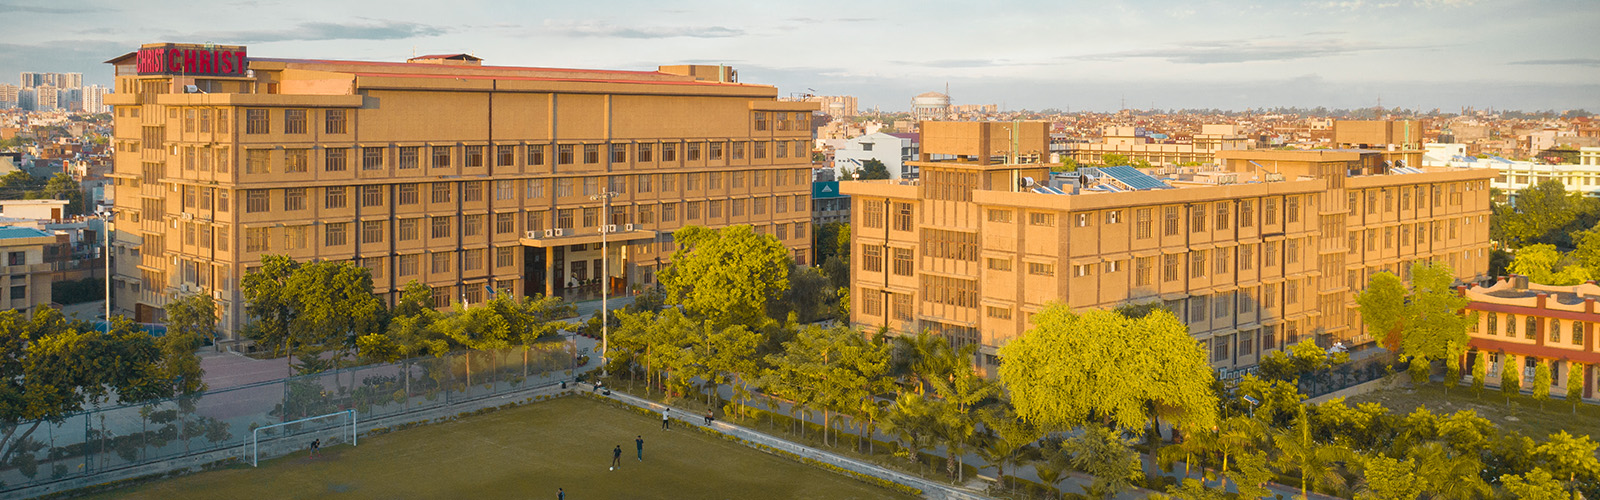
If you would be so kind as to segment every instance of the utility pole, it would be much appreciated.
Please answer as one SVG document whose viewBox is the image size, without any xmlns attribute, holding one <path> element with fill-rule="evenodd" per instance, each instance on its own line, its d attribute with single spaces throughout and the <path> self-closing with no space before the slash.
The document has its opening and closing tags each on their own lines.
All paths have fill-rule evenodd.
<svg viewBox="0 0 1600 500">
<path fill-rule="evenodd" d="M 602 251 L 600 284 L 602 293 L 602 346 L 601 350 L 602 372 L 602 377 L 608 376 L 607 370 L 608 358 L 608 335 L 609 311 L 608 307 L 609 283 L 608 235 L 610 226 L 609 200 L 620 193 L 607 191 L 589 197 L 590 199 L 602 201 L 602 223 L 599 228 L 602 246 Z"/>
</svg>

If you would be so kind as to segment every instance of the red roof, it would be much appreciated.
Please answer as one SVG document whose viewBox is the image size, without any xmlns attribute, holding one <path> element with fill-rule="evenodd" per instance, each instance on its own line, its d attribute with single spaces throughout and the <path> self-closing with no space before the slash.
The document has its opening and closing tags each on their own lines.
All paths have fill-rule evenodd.
<svg viewBox="0 0 1600 500">
<path fill-rule="evenodd" d="M 481 58 L 469 54 L 461 53 L 455 54 L 439 54 L 425 55 L 413 57 L 410 59 L 455 59 L 474 60 L 481 61 Z"/>
</svg>

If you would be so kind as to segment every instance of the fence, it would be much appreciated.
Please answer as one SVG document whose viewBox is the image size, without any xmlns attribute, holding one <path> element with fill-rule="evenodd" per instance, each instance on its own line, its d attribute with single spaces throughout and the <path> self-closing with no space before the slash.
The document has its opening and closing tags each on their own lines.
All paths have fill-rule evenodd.
<svg viewBox="0 0 1600 500">
<path fill-rule="evenodd" d="M 6 457 L 0 471 L 0 493 L 67 480 L 77 480 L 145 464 L 232 448 L 242 452 L 254 428 L 344 410 L 355 410 L 364 432 L 381 419 L 438 409 L 459 403 L 552 385 L 570 377 L 576 357 L 572 341 L 564 341 L 526 348 L 459 352 L 440 357 L 419 357 L 395 363 L 361 366 L 219 390 L 144 404 L 100 408 L 54 421 L 25 422 L 15 427 L 0 426 Z M 302 435 L 318 429 L 296 429 Z"/>
</svg>

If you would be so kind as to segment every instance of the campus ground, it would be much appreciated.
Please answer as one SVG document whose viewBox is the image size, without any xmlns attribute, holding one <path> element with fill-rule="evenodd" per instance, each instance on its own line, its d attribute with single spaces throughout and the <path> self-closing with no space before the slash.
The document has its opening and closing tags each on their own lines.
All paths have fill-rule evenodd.
<svg viewBox="0 0 1600 500">
<path fill-rule="evenodd" d="M 910 498 L 887 489 L 759 451 L 688 428 L 661 431 L 659 419 L 581 397 L 565 397 L 435 425 L 420 427 L 362 439 L 359 447 L 341 446 L 324 449 L 318 458 L 308 458 L 304 452 L 262 463 L 260 468 L 239 466 L 105 492 L 93 498 L 135 498 L 168 500 L 220 498 L 556 498 L 557 487 L 565 488 L 568 499 L 687 498 L 859 499 Z M 624 449 L 622 468 L 609 472 L 612 450 L 618 444 Z M 635 459 L 634 437 L 642 434 L 645 440 L 644 462 Z"/>
<path fill-rule="evenodd" d="M 1586 403 L 1579 405 L 1575 414 L 1572 404 L 1563 399 L 1551 399 L 1541 404 L 1525 394 L 1513 397 L 1508 407 L 1506 396 L 1496 388 L 1486 386 L 1480 397 L 1468 386 L 1451 387 L 1447 396 L 1441 384 L 1434 382 L 1417 389 L 1400 387 L 1385 389 L 1349 398 L 1346 403 L 1351 406 L 1374 401 L 1387 407 L 1394 413 L 1402 416 L 1410 413 L 1420 406 L 1425 406 L 1436 414 L 1450 414 L 1465 410 L 1475 410 L 1480 417 L 1488 419 L 1501 429 L 1513 430 L 1541 442 L 1550 434 L 1563 430 L 1575 435 L 1585 434 L 1600 440 L 1600 427 L 1592 424 L 1600 421 L 1600 406 Z"/>
</svg>

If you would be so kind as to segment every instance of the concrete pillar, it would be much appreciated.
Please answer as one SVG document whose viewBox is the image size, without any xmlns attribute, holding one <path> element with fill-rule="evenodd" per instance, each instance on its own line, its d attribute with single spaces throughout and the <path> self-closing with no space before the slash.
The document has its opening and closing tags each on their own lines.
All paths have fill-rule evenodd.
<svg viewBox="0 0 1600 500">
<path fill-rule="evenodd" d="M 546 254 L 545 263 L 545 284 L 546 286 L 545 297 L 551 297 L 555 296 L 555 285 L 557 278 L 554 274 L 555 254 L 553 245 L 544 249 Z"/>
</svg>

